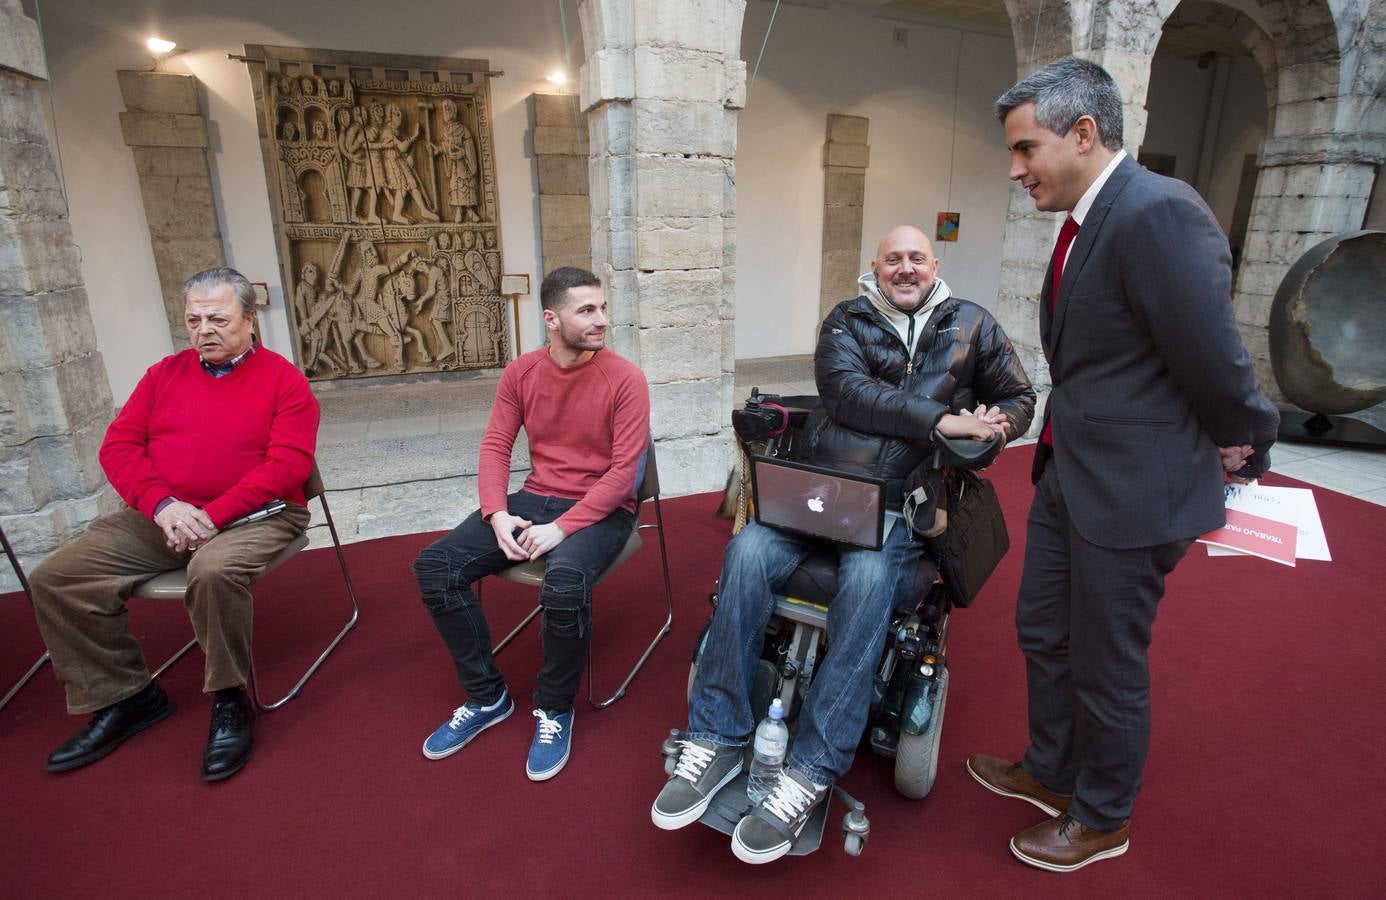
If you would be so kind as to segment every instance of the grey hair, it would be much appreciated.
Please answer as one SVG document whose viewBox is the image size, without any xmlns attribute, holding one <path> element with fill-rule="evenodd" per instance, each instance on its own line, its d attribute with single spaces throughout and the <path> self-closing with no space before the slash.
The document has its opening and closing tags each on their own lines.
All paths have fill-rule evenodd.
<svg viewBox="0 0 1386 900">
<path fill-rule="evenodd" d="M 254 314 L 256 299 L 254 288 L 244 275 L 232 268 L 223 266 L 204 270 L 188 278 L 182 286 L 182 293 L 185 303 L 192 293 L 204 294 L 224 284 L 231 286 L 236 297 L 240 303 L 243 316 L 249 317 Z"/>
<path fill-rule="evenodd" d="M 1002 94 L 995 102 L 996 117 L 1003 123 L 1012 110 L 1027 103 L 1034 103 L 1036 123 L 1063 137 L 1083 115 L 1091 116 L 1096 123 L 1100 141 L 1104 147 L 1113 151 L 1121 149 L 1123 138 L 1123 116 L 1120 90 L 1109 73 L 1097 64 L 1073 57 L 1064 57 L 1036 71 Z"/>
</svg>

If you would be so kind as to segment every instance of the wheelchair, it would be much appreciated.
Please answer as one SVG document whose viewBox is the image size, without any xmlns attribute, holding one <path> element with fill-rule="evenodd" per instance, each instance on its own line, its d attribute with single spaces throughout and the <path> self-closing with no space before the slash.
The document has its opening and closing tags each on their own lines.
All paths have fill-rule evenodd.
<svg viewBox="0 0 1386 900">
<path fill-rule="evenodd" d="M 881 660 L 874 677 L 871 705 L 863 740 L 877 756 L 893 759 L 895 788 L 908 799 L 925 799 L 934 784 L 949 682 L 946 658 L 951 602 L 934 562 L 926 552 L 920 560 L 914 592 L 894 609 Z M 782 586 L 769 622 L 751 693 L 751 704 L 760 716 L 775 696 L 781 699 L 793 739 L 798 710 L 811 685 L 820 659 L 829 651 L 831 638 L 827 631 L 828 605 L 837 592 L 838 554 L 827 542 L 809 555 Z M 802 428 L 820 400 L 814 396 L 783 397 L 753 392 L 745 407 L 732 413 L 739 441 L 738 472 L 745 472 L 750 454 L 795 460 L 801 456 Z M 716 795 L 700 821 L 728 834 L 751 807 L 746 794 L 751 748 L 741 775 Z M 856 857 L 863 850 L 871 832 L 864 805 L 835 783 L 831 795 L 848 809 L 841 822 L 845 853 Z M 814 812 L 789 855 L 809 854 L 820 845 L 831 802 L 825 802 Z M 981 469 L 996 454 L 951 446 L 941 439 L 938 462 Z M 672 776 L 682 732 L 673 729 L 662 745 L 666 771 Z M 690 694 L 707 637 L 706 625 L 693 653 L 688 682 Z M 744 523 L 746 490 L 741 491 L 737 525 Z M 709 600 L 716 607 L 715 589 Z"/>
</svg>

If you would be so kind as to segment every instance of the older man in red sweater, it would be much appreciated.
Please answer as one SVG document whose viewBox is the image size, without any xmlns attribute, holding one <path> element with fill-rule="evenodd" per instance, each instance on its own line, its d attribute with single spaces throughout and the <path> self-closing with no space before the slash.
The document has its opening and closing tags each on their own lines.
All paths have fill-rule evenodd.
<svg viewBox="0 0 1386 900">
<path fill-rule="evenodd" d="M 504 679 L 494 663 L 488 626 L 471 586 L 478 579 L 527 560 L 545 558 L 545 574 L 540 593 L 544 660 L 534 697 L 536 728 L 525 767 L 530 780 L 552 779 L 568 761 L 574 715 L 572 705 L 586 659 L 590 635 L 590 602 L 593 583 L 618 555 L 632 531 L 649 425 L 649 388 L 640 369 L 603 347 L 607 327 L 606 306 L 599 279 L 581 268 L 559 268 L 545 277 L 540 294 L 549 345 L 516 358 L 504 371 L 480 452 L 479 479 L 480 510 L 420 554 L 413 566 L 423 599 L 451 655 L 468 698 L 422 745 L 425 757 L 439 760 L 458 751 L 483 730 L 507 718 L 515 708 Z M 512 448 L 522 425 L 527 435 L 532 469 L 521 490 L 507 496 Z"/>
<path fill-rule="evenodd" d="M 46 768 L 56 772 L 78 768 L 106 756 L 127 738 L 165 718 L 174 708 L 161 688 L 153 683 L 140 648 L 127 629 L 125 601 L 138 584 L 162 572 L 187 567 L 186 603 L 199 645 L 205 653 L 204 691 L 213 695 L 211 727 L 203 757 L 202 778 L 210 782 L 230 777 L 244 765 L 253 747 L 253 710 L 245 689 L 250 674 L 251 584 L 309 521 L 302 488 L 312 468 L 320 410 L 302 373 L 288 360 L 258 345 L 253 336 L 255 291 L 240 272 L 224 267 L 201 272 L 184 283 L 185 321 L 192 348 L 162 359 L 147 371 L 108 430 L 100 452 L 100 464 L 127 507 L 94 521 L 86 532 L 35 568 L 31 580 L 38 623 L 72 714 L 93 713 L 90 723 L 50 755 Z M 282 512 L 244 523 L 238 520 L 279 500 L 286 501 Z"/>
</svg>

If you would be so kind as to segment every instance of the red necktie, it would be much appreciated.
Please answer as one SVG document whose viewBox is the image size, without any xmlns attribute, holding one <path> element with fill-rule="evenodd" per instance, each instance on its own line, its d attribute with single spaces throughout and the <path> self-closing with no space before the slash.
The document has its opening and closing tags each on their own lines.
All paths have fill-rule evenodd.
<svg viewBox="0 0 1386 900">
<path fill-rule="evenodd" d="M 1079 225 L 1070 215 L 1063 224 L 1057 238 L 1052 260 L 1052 287 L 1050 301 L 1050 311 L 1054 309 L 1061 282 L 1068 250 L 1079 230 Z"/>
<path fill-rule="evenodd" d="M 1070 215 L 1063 224 L 1057 238 L 1052 260 L 1052 286 L 1049 303 L 1051 312 L 1054 310 L 1065 266 L 1067 252 L 1079 229 L 1079 225 Z M 1045 425 L 1040 442 L 1052 447 L 1052 417 Z"/>
</svg>

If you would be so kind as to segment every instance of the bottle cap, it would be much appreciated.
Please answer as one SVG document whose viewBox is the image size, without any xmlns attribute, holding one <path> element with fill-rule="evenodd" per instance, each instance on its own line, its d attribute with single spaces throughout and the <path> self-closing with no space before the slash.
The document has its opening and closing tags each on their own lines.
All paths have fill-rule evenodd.
<svg viewBox="0 0 1386 900">
<path fill-rule="evenodd" d="M 769 718 L 778 720 L 783 718 L 784 712 L 781 699 L 777 697 L 773 699 L 769 711 Z"/>
</svg>

